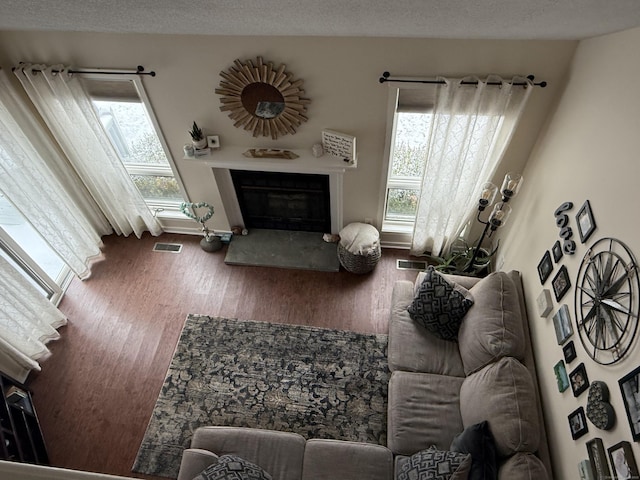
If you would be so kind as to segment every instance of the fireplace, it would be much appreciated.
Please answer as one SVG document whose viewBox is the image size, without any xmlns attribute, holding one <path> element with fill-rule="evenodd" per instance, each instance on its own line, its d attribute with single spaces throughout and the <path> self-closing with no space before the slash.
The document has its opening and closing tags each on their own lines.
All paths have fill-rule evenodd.
<svg viewBox="0 0 640 480">
<path fill-rule="evenodd" d="M 319 232 L 331 232 L 330 184 L 328 175 L 284 172 L 270 172 L 247 170 L 230 170 L 232 180 L 245 227 L 250 228 Z"/>
</svg>

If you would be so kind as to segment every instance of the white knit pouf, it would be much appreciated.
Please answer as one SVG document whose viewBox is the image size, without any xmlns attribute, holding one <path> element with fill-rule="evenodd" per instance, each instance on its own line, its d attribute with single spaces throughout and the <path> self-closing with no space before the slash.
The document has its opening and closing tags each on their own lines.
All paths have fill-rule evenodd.
<svg viewBox="0 0 640 480">
<path fill-rule="evenodd" d="M 367 273 L 373 270 L 376 266 L 381 256 L 381 250 L 378 230 L 371 225 L 363 223 L 356 222 L 348 225 L 339 232 L 340 238 L 337 250 L 340 263 L 348 272 L 360 274 Z"/>
</svg>

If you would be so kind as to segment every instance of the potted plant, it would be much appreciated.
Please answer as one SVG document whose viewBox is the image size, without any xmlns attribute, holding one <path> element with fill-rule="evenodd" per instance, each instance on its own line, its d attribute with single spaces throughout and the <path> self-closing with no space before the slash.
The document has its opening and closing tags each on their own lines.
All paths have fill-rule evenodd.
<svg viewBox="0 0 640 480">
<path fill-rule="evenodd" d="M 207 147 L 207 141 L 203 133 L 202 129 L 198 127 L 197 123 L 194 121 L 191 129 L 189 133 L 192 139 L 193 144 L 196 149 L 202 149 Z"/>
<path fill-rule="evenodd" d="M 443 257 L 428 255 L 428 262 L 433 265 L 436 270 L 443 273 L 460 275 L 483 276 L 489 273 L 492 257 L 496 252 L 498 247 L 490 251 L 484 248 L 478 248 L 478 252 L 474 260 L 474 254 L 477 247 L 468 245 L 464 240 L 460 239 L 456 243 L 455 247 L 450 249 L 449 253 Z"/>
</svg>

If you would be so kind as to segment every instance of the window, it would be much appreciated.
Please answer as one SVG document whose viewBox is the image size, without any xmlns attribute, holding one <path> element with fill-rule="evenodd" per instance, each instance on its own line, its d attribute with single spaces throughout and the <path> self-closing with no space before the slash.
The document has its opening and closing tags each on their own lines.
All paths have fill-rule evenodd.
<svg viewBox="0 0 640 480">
<path fill-rule="evenodd" d="M 398 97 L 398 104 L 393 113 L 393 126 L 389 151 L 389 164 L 385 195 L 385 201 L 383 221 L 383 231 L 394 232 L 410 232 L 413 228 L 424 175 L 440 175 L 455 172 L 446 172 L 446 166 L 431 172 L 428 165 L 429 140 L 433 114 L 429 111 L 433 108 L 426 102 L 430 101 L 427 93 L 421 104 L 415 101 L 419 97 L 414 89 L 410 95 L 402 95 L 402 89 Z M 488 116 L 481 116 L 477 118 L 472 138 L 465 153 L 468 158 L 473 158 L 481 151 L 487 149 L 486 140 L 481 137 L 492 118 Z M 468 123 L 466 116 L 458 115 L 450 118 L 448 125 L 453 131 L 455 136 L 463 140 Z M 440 151 L 443 147 L 437 143 L 431 146 L 432 151 Z M 452 155 L 460 155 L 459 149 L 451 147 Z M 469 181 L 478 181 L 472 177 Z"/>
<path fill-rule="evenodd" d="M 29 224 L 22 215 L 4 196 L 0 193 L 0 255 L 15 268 L 46 297 L 56 301 L 60 298 L 62 291 L 61 286 L 68 272 L 66 265 L 45 241 L 38 231 Z"/>
<path fill-rule="evenodd" d="M 139 78 L 120 78 L 116 80 L 98 75 L 90 75 L 82 80 L 92 99 L 94 107 L 107 134 L 133 181 L 150 208 L 176 210 L 184 199 L 182 182 L 177 174 L 167 147 L 163 139 Z"/>
</svg>

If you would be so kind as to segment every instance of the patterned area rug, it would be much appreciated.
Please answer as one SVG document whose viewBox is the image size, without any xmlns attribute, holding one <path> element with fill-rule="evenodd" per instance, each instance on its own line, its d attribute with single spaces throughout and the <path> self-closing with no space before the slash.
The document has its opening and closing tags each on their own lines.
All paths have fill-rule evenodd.
<svg viewBox="0 0 640 480">
<path fill-rule="evenodd" d="M 193 431 L 201 426 L 212 425 L 252 427 L 295 432 L 307 438 L 328 438 L 386 444 L 387 385 L 389 378 L 387 363 L 387 336 L 362 334 L 310 327 L 190 315 L 187 319 L 133 468 L 135 472 L 176 478 L 183 450 L 189 446 Z"/>
</svg>

